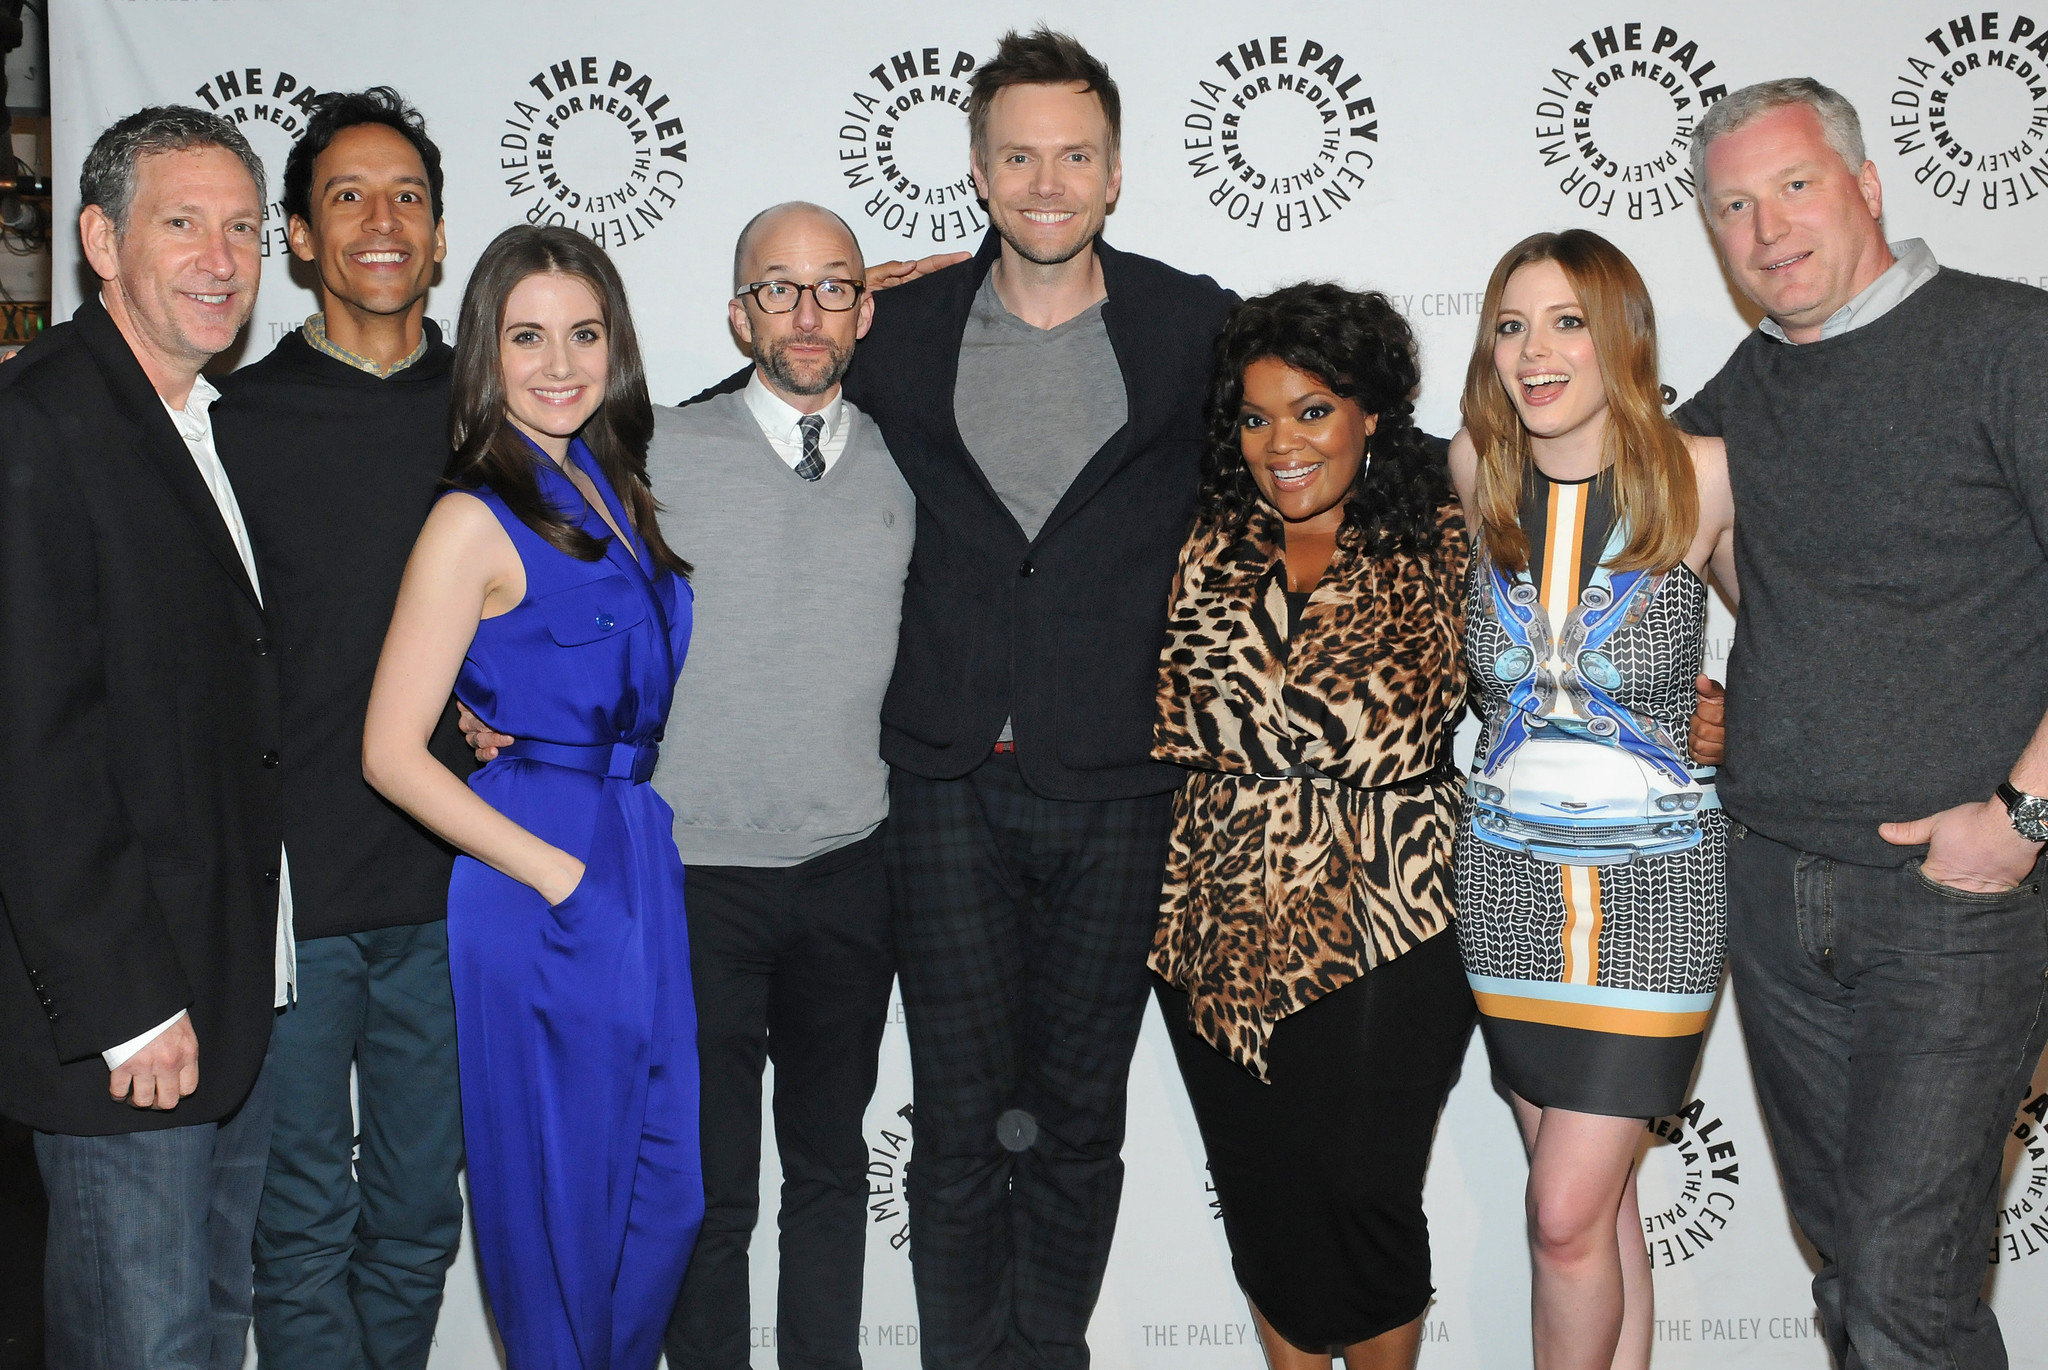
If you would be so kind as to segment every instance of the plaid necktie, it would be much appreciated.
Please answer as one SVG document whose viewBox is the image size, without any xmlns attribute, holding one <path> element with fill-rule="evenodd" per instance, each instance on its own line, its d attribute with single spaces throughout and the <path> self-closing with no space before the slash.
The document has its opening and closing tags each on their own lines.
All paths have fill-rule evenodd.
<svg viewBox="0 0 2048 1370">
<path fill-rule="evenodd" d="M 825 466 L 820 449 L 820 438 L 824 420 L 820 415 L 804 415 L 799 421 L 803 434 L 803 450 L 801 458 L 794 468 L 796 474 L 808 481 L 818 481 L 824 472 Z"/>
</svg>

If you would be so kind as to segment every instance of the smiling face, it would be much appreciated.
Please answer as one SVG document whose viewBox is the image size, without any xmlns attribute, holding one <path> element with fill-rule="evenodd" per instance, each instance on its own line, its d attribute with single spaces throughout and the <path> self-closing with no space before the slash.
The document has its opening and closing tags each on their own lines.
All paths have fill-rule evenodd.
<svg viewBox="0 0 2048 1370">
<path fill-rule="evenodd" d="M 1333 533 L 1343 522 L 1343 505 L 1365 456 L 1367 441 L 1377 427 L 1377 415 L 1366 413 L 1356 401 L 1337 396 L 1321 378 L 1301 371 L 1273 357 L 1261 357 L 1245 366 L 1238 424 L 1240 449 L 1257 488 L 1294 531 L 1313 534 Z"/>
<path fill-rule="evenodd" d="M 143 156 L 136 164 L 126 227 L 119 233 L 100 205 L 86 206 L 80 217 L 81 236 L 88 261 L 104 282 L 109 310 L 158 391 L 183 397 L 202 365 L 231 344 L 251 313 L 260 276 L 261 204 L 255 183 L 240 159 L 222 147 L 198 147 Z"/>
<path fill-rule="evenodd" d="M 1727 268 L 1743 291 L 1800 344 L 1816 340 L 1825 321 L 1876 279 L 1893 261 L 1881 227 L 1882 194 L 1875 167 L 1868 162 L 1853 171 L 1827 141 L 1818 115 L 1804 103 L 1777 108 L 1712 141 L 1705 153 L 1706 211 Z"/>
<path fill-rule="evenodd" d="M 1577 438 L 1599 439 L 1607 417 L 1608 397 L 1586 311 L 1560 263 L 1545 259 L 1516 268 L 1505 284 L 1495 319 L 1493 360 L 1497 375 L 1533 439 L 1553 441 Z"/>
<path fill-rule="evenodd" d="M 569 441 L 586 423 L 604 399 L 609 357 L 608 331 L 598 297 L 582 279 L 550 271 L 524 277 L 508 296 L 498 339 L 508 418 L 558 463 L 566 457 Z"/>
<path fill-rule="evenodd" d="M 1006 244 L 1026 261 L 1052 266 L 1073 259 L 1097 237 L 1120 190 L 1121 167 L 1111 145 L 1109 125 L 1099 97 L 1079 82 L 1057 84 L 1016 84 L 999 89 L 989 103 L 984 146 L 972 149 L 972 169 L 977 192 L 987 203 L 991 222 Z"/>
<path fill-rule="evenodd" d="M 768 314 L 743 290 L 729 302 L 729 319 L 737 335 L 748 347 L 767 386 L 801 412 L 816 412 L 830 402 L 852 360 L 855 342 L 867 332 L 875 310 L 872 297 L 863 292 L 853 310 L 829 311 L 819 308 L 813 291 L 802 291 L 794 311 Z M 782 211 L 754 225 L 741 262 L 742 284 L 774 279 L 812 286 L 828 278 L 860 283 L 865 275 L 858 246 L 836 218 L 814 209 L 799 207 Z"/>
<path fill-rule="evenodd" d="M 287 231 L 294 256 L 315 264 L 331 332 L 345 322 L 338 315 L 390 316 L 423 306 L 436 264 L 446 256 L 445 228 L 434 219 L 425 167 L 413 145 L 396 130 L 379 124 L 363 124 L 342 129 L 314 160 L 310 198 L 311 221 L 293 216 Z"/>
</svg>

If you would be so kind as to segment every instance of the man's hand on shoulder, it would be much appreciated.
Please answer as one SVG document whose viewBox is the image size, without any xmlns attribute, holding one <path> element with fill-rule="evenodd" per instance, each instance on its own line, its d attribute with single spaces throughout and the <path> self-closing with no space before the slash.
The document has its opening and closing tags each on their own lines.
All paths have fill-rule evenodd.
<svg viewBox="0 0 2048 1370">
<path fill-rule="evenodd" d="M 972 254 L 965 252 L 933 254 L 913 261 L 890 261 L 866 267 L 865 282 L 869 292 L 882 291 L 967 260 Z"/>
<path fill-rule="evenodd" d="M 139 1109 L 170 1110 L 197 1088 L 199 1076 L 197 1040 L 189 1015 L 179 1018 L 110 1073 L 109 1094 L 118 1101 L 124 1099 Z"/>
<path fill-rule="evenodd" d="M 1689 747 L 1692 760 L 1699 766 L 1719 766 L 1725 758 L 1725 688 L 1703 673 L 1695 679 L 1698 698 L 1689 731 Z"/>
<path fill-rule="evenodd" d="M 1980 802 L 1967 803 L 1915 821 L 1884 823 L 1878 829 L 1885 840 L 1895 845 L 1927 845 L 1929 851 L 1920 868 L 1927 880 L 1962 891 L 1992 894 L 2015 888 L 2031 871 L 2042 848 L 2016 833 L 2004 804 L 1996 798 Z"/>
<path fill-rule="evenodd" d="M 492 730 L 458 699 L 459 725 L 467 743 L 474 751 L 479 763 L 493 761 L 497 756 L 500 748 L 509 746 L 516 740 L 512 737 Z"/>
</svg>

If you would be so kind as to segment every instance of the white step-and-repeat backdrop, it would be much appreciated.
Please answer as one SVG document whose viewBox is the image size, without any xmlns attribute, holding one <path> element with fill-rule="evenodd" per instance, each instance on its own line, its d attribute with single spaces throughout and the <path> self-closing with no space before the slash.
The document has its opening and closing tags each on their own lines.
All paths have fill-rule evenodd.
<svg viewBox="0 0 2048 1370">
<path fill-rule="evenodd" d="M 1424 425 L 1448 434 L 1489 267 L 1522 234 L 1578 224 L 1608 235 L 1634 258 L 1654 292 L 1663 326 L 1665 381 L 1683 396 L 1709 376 L 1753 321 L 1715 263 L 1685 159 L 1686 133 L 1707 103 L 1752 80 L 1809 73 L 1846 92 L 1862 110 L 1893 237 L 1924 236 L 1945 264 L 2048 287 L 2048 0 L 1966 12 L 1956 0 L 1566 1 L 1529 8 L 1476 0 L 1396 4 L 1199 0 L 1165 4 L 896 0 L 863 3 L 455 0 L 69 0 L 53 16 L 52 81 L 60 220 L 70 222 L 77 164 L 102 125 L 148 102 L 194 103 L 237 120 L 277 177 L 314 92 L 391 83 L 420 105 L 445 156 L 450 255 L 429 309 L 448 329 L 475 254 L 500 228 L 520 220 L 577 226 L 613 251 L 631 290 L 656 399 L 681 400 L 740 364 L 724 315 L 732 238 L 755 210 L 786 198 L 815 198 L 845 215 L 872 261 L 975 246 L 986 226 L 966 172 L 965 80 L 1005 27 L 1045 20 L 1078 36 L 1111 67 L 1124 95 L 1124 192 L 1109 237 L 1247 293 L 1310 276 L 1386 291 L 1413 320 L 1425 350 Z M 1652 1125 L 1643 1167 L 1644 1238 L 1656 1270 L 1657 1360 L 1662 1367 L 1825 1367 L 1808 1291 L 1809 1269 L 1779 1193 L 1729 996 L 1723 995 L 1689 1109 Z M 1245 1303 L 1234 1287 L 1196 1130 L 1155 1015 L 1134 1062 L 1124 1212 L 1091 1343 L 1106 1370 L 1252 1366 L 1259 1358 Z M 1439 1295 L 1428 1316 L 1423 1364 L 1441 1369 L 1528 1364 L 1528 1265 L 1521 1218 L 1525 1160 L 1476 1038 L 1439 1131 L 1428 1187 Z M 909 1370 L 919 1353 L 902 1194 L 911 1082 L 902 1029 L 892 1023 L 870 1119 L 872 1215 L 864 1337 L 868 1365 Z M 2004 1211 L 1985 1269 L 2017 1366 L 2048 1366 L 2048 1099 L 2040 1076 L 2015 1117 Z M 239 361 L 255 359 L 317 306 L 271 204 L 263 294 Z M 468 1251 L 452 1275 L 433 1370 L 497 1364 Z M 756 1365 L 773 1360 L 775 1162 L 766 1158 L 753 1316 Z M 76 242 L 59 236 L 57 312 L 66 317 L 80 297 Z M 1731 626 L 1719 613 L 1711 647 L 1717 674 Z"/>
</svg>

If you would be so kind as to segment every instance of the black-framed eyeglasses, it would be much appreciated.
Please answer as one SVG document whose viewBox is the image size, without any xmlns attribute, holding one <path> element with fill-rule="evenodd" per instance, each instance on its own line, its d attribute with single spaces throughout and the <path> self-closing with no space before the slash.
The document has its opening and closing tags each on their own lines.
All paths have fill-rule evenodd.
<svg viewBox="0 0 2048 1370">
<path fill-rule="evenodd" d="M 829 312 L 844 312 L 854 308 L 865 288 L 864 282 L 841 278 L 827 278 L 811 284 L 782 280 L 761 281 L 748 284 L 738 293 L 751 296 L 759 309 L 766 314 L 790 313 L 798 308 L 803 293 L 809 291 L 820 309 Z"/>
</svg>

